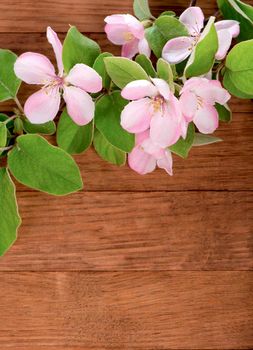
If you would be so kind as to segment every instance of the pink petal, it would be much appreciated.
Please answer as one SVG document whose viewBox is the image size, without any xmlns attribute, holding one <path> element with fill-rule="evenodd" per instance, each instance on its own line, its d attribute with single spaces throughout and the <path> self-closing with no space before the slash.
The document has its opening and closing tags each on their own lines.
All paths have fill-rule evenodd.
<svg viewBox="0 0 253 350">
<path fill-rule="evenodd" d="M 229 31 L 233 38 L 235 38 L 239 35 L 240 31 L 240 25 L 238 21 L 232 20 L 223 20 L 218 22 L 214 24 L 216 25 L 215 26 L 217 31 L 225 29 Z"/>
<path fill-rule="evenodd" d="M 186 91 L 187 92 L 182 93 L 182 94 L 179 101 L 180 101 L 180 107 L 183 114 L 185 118 L 188 122 L 191 122 L 197 110 L 197 107 L 198 103 L 196 95 L 194 93 Z"/>
<path fill-rule="evenodd" d="M 58 68 L 59 72 L 59 75 L 61 76 L 63 75 L 63 71 L 62 52 L 62 44 L 59 39 L 57 35 L 52 29 L 53 28 L 49 27 L 47 29 L 47 38 L 49 42 L 52 46 L 55 54 Z"/>
<path fill-rule="evenodd" d="M 179 37 L 170 40 L 166 43 L 163 49 L 162 53 L 162 57 L 171 64 L 177 64 L 185 60 L 191 53 L 193 49 L 194 42 L 194 38 L 188 37 Z"/>
<path fill-rule="evenodd" d="M 140 21 L 137 20 L 134 16 L 127 14 L 122 14 L 124 15 L 116 14 L 118 15 L 113 15 L 105 17 L 105 21 L 110 27 L 105 26 L 105 30 L 108 35 L 107 31 L 111 31 L 112 30 L 116 31 L 117 30 L 112 28 L 114 27 L 119 29 L 122 33 L 132 33 L 135 38 L 142 39 L 144 36 L 144 28 Z"/>
<path fill-rule="evenodd" d="M 43 85 L 53 79 L 55 75 L 55 71 L 54 67 L 47 57 L 43 55 L 37 53 L 27 52 L 18 57 L 15 63 L 14 68 L 15 73 L 20 79 L 29 84 L 38 84 Z"/>
<path fill-rule="evenodd" d="M 201 88 L 197 91 L 198 95 L 204 99 L 207 103 L 212 104 L 218 103 L 222 105 L 226 104 L 229 100 L 231 96 L 226 89 L 224 89 L 219 81 L 215 80 L 209 80 L 207 84 L 205 84 L 201 90 Z"/>
<path fill-rule="evenodd" d="M 129 83 L 124 87 L 121 93 L 122 97 L 128 100 L 137 100 L 146 97 L 152 97 L 158 94 L 158 91 L 156 87 L 150 82 L 146 80 L 137 80 Z"/>
<path fill-rule="evenodd" d="M 141 145 L 145 139 L 146 140 L 148 137 L 149 139 L 149 134 L 150 134 L 149 130 L 146 130 L 146 131 L 139 133 L 138 132 L 135 136 L 135 142 L 136 146 L 139 145 Z"/>
<path fill-rule="evenodd" d="M 173 174 L 173 162 L 172 155 L 170 151 L 166 150 L 165 153 L 164 157 L 158 160 L 157 162 L 157 166 L 160 168 L 165 170 L 168 174 L 172 176 Z"/>
<path fill-rule="evenodd" d="M 140 133 L 148 129 L 150 125 L 150 123 L 152 116 L 152 110 L 150 100 L 149 98 L 144 98 L 139 100 L 131 102 L 127 105 L 126 105 L 121 114 L 121 126 L 126 130 L 132 133 Z"/>
<path fill-rule="evenodd" d="M 189 122 L 186 121 L 186 119 L 182 118 L 181 125 L 180 123 L 181 131 L 181 135 L 183 139 L 186 139 L 187 135 L 188 128 Z"/>
<path fill-rule="evenodd" d="M 195 36 L 196 36 L 200 33 L 204 26 L 204 19 L 205 21 L 204 15 L 200 7 L 189 7 L 183 12 L 179 18 L 180 21 L 186 26 L 188 30 L 190 35 Z"/>
<path fill-rule="evenodd" d="M 124 14 L 116 14 L 112 15 L 105 17 L 104 21 L 109 24 L 126 24 L 126 15 Z"/>
<path fill-rule="evenodd" d="M 203 108 L 199 109 L 195 115 L 194 120 L 193 120 L 196 126 L 201 133 L 206 134 L 210 134 L 214 132 L 218 127 L 219 121 L 218 113 L 214 107 L 210 105 L 204 105 Z"/>
<path fill-rule="evenodd" d="M 27 100 L 24 107 L 24 111 L 26 116 L 31 123 L 36 124 L 41 124 L 45 123 L 54 119 L 57 114 L 59 110 L 61 98 L 58 88 L 50 89 L 46 89 L 44 88 L 31 95 Z"/>
<path fill-rule="evenodd" d="M 138 52 L 141 54 L 143 54 L 147 56 L 148 57 L 150 57 L 151 53 L 151 50 L 149 46 L 148 42 L 145 37 L 139 41 L 138 48 Z"/>
<path fill-rule="evenodd" d="M 152 81 L 156 87 L 160 94 L 165 100 L 169 100 L 172 94 L 170 90 L 170 88 L 166 81 L 162 79 L 156 78 L 151 78 Z"/>
<path fill-rule="evenodd" d="M 180 124 L 176 121 L 174 117 L 172 116 L 171 116 L 168 112 L 163 114 L 161 113 L 156 113 L 156 114 L 152 119 L 150 125 L 150 136 L 153 142 L 158 145 L 162 148 L 165 148 L 170 146 L 176 143 L 180 136 L 181 132 L 180 128 Z"/>
<path fill-rule="evenodd" d="M 163 149 L 157 145 L 153 143 L 153 141 L 149 137 L 145 139 L 141 144 L 142 149 L 147 153 L 153 156 L 157 159 L 159 159 L 163 157 L 164 155 L 164 149 Z"/>
<path fill-rule="evenodd" d="M 124 24 L 106 24 L 104 29 L 106 34 L 107 34 L 108 39 L 114 44 L 117 45 L 122 45 L 126 43 L 127 42 L 127 38 L 126 34 L 128 31 L 128 27 Z"/>
<path fill-rule="evenodd" d="M 133 40 L 126 42 L 122 47 L 121 56 L 124 57 L 131 59 L 137 54 L 139 49 L 138 50 L 138 46 L 139 40 L 137 39 L 133 39 Z"/>
<path fill-rule="evenodd" d="M 95 105 L 90 95 L 83 90 L 79 88 L 73 86 L 69 86 L 64 88 L 64 92 L 63 96 L 66 103 L 68 113 L 75 123 L 80 126 L 88 124 L 94 117 Z"/>
<path fill-rule="evenodd" d="M 215 57 L 217 60 L 221 60 L 224 59 L 231 45 L 232 41 L 232 37 L 231 33 L 227 30 L 226 29 L 222 29 L 217 32 L 218 37 L 219 47 Z"/>
<path fill-rule="evenodd" d="M 194 91 L 201 85 L 203 81 L 208 82 L 208 79 L 204 78 L 196 77 L 192 77 L 194 78 L 191 78 L 185 82 L 183 87 L 180 93 L 188 92 L 190 89 L 192 92 Z"/>
<path fill-rule="evenodd" d="M 102 88 L 102 79 L 98 73 L 92 68 L 87 65 L 83 64 L 76 64 L 70 71 L 66 78 L 65 77 L 65 81 L 88 92 L 93 93 L 99 92 Z"/>
<path fill-rule="evenodd" d="M 144 37 L 144 27 L 142 23 L 137 19 L 133 16 L 129 14 L 128 14 L 126 15 L 125 16 L 125 22 L 128 26 L 129 30 L 136 38 L 141 39 Z"/>
<path fill-rule="evenodd" d="M 141 147 L 137 146 L 136 146 L 128 156 L 128 163 L 131 169 L 142 175 L 150 173 L 155 170 L 156 166 L 156 160 L 153 156 L 146 153 L 144 151 Z"/>
</svg>

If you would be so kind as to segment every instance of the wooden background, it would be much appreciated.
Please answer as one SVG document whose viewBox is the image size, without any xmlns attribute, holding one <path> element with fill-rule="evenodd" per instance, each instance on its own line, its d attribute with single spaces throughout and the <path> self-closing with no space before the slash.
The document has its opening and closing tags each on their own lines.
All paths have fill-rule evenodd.
<svg viewBox="0 0 253 350">
<path fill-rule="evenodd" d="M 217 134 L 224 139 L 224 143 L 193 149 L 187 161 L 175 157 L 175 174 L 173 179 L 160 170 L 144 178 L 125 168 L 116 168 L 105 163 L 91 150 L 76 158 L 81 168 L 85 186 L 84 191 L 64 198 L 56 198 L 30 190 L 18 185 L 18 199 L 23 219 L 23 224 L 17 243 L 0 262 L 0 349 L 35 350 L 72 350 L 133 349 L 137 350 L 202 349 L 253 349 L 253 214 L 253 160 L 253 102 L 234 99 L 231 104 L 234 114 L 232 125 L 223 124 Z M 45 37 L 46 26 L 50 25 L 63 36 L 72 23 L 101 44 L 103 50 L 119 53 L 119 48 L 112 47 L 103 33 L 103 19 L 107 14 L 131 12 L 131 0 L 120 1 L 110 0 L 0 0 L 0 47 L 12 49 L 19 54 L 25 51 L 37 51 L 52 56 L 52 51 Z M 169 8 L 178 12 L 188 5 L 188 0 L 152 0 L 151 4 L 154 15 Z M 201 0 L 200 4 L 208 16 L 216 11 L 215 1 Z M 10 111 L 11 104 L 1 105 L 1 111 Z M 27 96 L 21 93 L 22 101 Z"/>
</svg>

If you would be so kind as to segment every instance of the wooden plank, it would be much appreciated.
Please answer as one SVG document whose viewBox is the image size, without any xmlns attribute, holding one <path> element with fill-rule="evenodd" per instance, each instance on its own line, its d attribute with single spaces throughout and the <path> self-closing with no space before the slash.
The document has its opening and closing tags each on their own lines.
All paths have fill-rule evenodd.
<svg viewBox="0 0 253 350">
<path fill-rule="evenodd" d="M 52 47 L 48 44 L 45 33 L 34 33 L 30 34 L 26 33 L 8 33 L 8 35 L 0 33 L 0 44 L 2 48 L 10 49 L 19 55 L 25 52 L 29 51 L 42 53 L 48 57 L 54 62 L 54 57 Z M 99 33 L 94 33 L 92 34 L 87 34 L 90 38 L 96 41 L 100 44 L 102 51 L 107 52 L 109 51 L 115 55 L 120 55 L 120 47 L 112 44 L 108 41 L 105 34 Z M 248 112 L 253 113 L 253 102 L 250 100 L 240 100 L 236 98 L 233 98 L 230 103 L 230 106 L 233 112 Z M 35 92 L 38 88 L 37 86 L 27 85 L 23 85 L 20 91 L 19 98 L 24 103 L 27 98 L 31 93 Z M 12 101 L 8 101 L 0 104 L 0 112 L 6 112 L 11 111 L 15 106 Z M 65 34 L 59 34 L 62 41 L 64 40 Z"/>
<path fill-rule="evenodd" d="M 32 193 L 19 193 L 18 198 L 23 222 L 18 241 L 0 262 L 0 271 L 22 271 L 31 270 L 44 271 L 89 270 L 93 271 L 147 270 L 248 270 L 253 268 L 253 218 L 252 214 L 253 192 L 236 193 L 210 192 L 152 193 L 109 193 L 94 192 L 96 193 L 81 193 L 63 198 L 50 197 L 44 194 Z"/>
<path fill-rule="evenodd" d="M 69 24 L 75 24 L 81 31 L 92 32 L 103 32 L 104 18 L 108 15 L 119 13 L 132 13 L 132 0 L 121 1 L 111 0 L 104 2 L 97 0 L 92 1 L 76 0 L 69 1 L 67 0 L 57 0 L 53 2 L 49 0 L 40 1 L 28 0 L 12 0 L 10 5 L 10 0 L 1 0 L 0 7 L 0 32 L 40 32 L 44 31 L 45 27 L 49 25 L 53 26 L 56 30 L 65 32 Z M 157 15 L 166 10 L 171 9 L 179 13 L 185 9 L 189 4 L 190 0 L 177 0 L 173 1 L 151 0 L 150 3 L 153 14 Z M 207 16 L 215 13 L 217 7 L 215 1 L 211 1 L 199 0 L 198 2 Z M 252 4 L 252 0 L 248 1 Z"/>
<path fill-rule="evenodd" d="M 253 345 L 253 281 L 251 272 L 179 272 L 83 273 L 57 273 L 1 273 L 0 302 L 0 339 L 1 345 L 16 349 L 20 346 L 27 346 L 29 350 L 37 346 L 81 346 L 85 349 L 97 349 L 104 347 L 111 349 L 183 349 L 251 349 Z"/>
</svg>

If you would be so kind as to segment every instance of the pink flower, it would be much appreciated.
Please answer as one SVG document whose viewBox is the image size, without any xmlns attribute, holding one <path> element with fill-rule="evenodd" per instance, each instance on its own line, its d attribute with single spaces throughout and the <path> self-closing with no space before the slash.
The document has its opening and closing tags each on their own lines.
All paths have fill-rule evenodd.
<svg viewBox="0 0 253 350">
<path fill-rule="evenodd" d="M 53 120 L 56 116 L 59 110 L 62 92 L 66 104 L 68 113 L 76 124 L 83 125 L 87 124 L 93 119 L 94 115 L 95 105 L 91 97 L 87 92 L 92 93 L 99 92 L 102 88 L 102 79 L 94 69 L 84 64 L 76 64 L 67 75 L 64 72 L 62 57 L 62 45 L 56 33 L 49 27 L 47 29 L 47 37 L 49 42 L 52 46 L 55 54 L 59 72 L 57 76 L 54 67 L 47 57 L 41 54 L 29 52 L 22 54 L 17 60 L 14 67 L 16 75 L 25 82 L 29 84 L 34 84 L 43 85 L 42 89 L 30 96 L 26 102 L 24 108 L 25 114 L 30 121 L 35 124 L 41 124 Z"/>
<path fill-rule="evenodd" d="M 199 7 L 190 7 L 184 11 L 179 18 L 180 22 L 184 24 L 188 30 L 190 36 L 184 36 L 175 38 L 168 41 L 163 48 L 162 57 L 170 63 L 175 64 L 179 63 L 183 61 L 190 56 L 195 47 L 201 39 L 201 32 L 204 27 L 204 15 L 202 11 Z M 216 57 L 218 59 L 222 59 L 225 57 L 228 50 L 231 45 L 232 39 L 233 38 L 239 35 L 240 30 L 239 26 L 239 22 L 230 20 L 223 20 L 225 21 L 217 22 L 215 25 L 217 31 L 219 43 L 219 48 Z"/>
<path fill-rule="evenodd" d="M 153 143 L 149 136 L 149 130 L 136 135 L 136 145 L 135 147 L 128 156 L 128 163 L 131 169 L 142 175 L 147 174 L 155 170 L 156 166 L 165 170 L 169 175 L 173 175 L 172 167 L 173 163 L 171 152 L 167 149 L 163 149 Z"/>
<path fill-rule="evenodd" d="M 225 105 L 231 97 L 229 93 L 222 87 L 220 82 L 216 80 L 209 80 L 205 78 L 190 78 L 185 84 L 183 88 L 180 93 L 181 94 L 180 101 L 181 109 L 187 123 L 193 121 L 196 126 L 201 133 L 206 134 L 213 133 L 217 129 L 219 120 L 218 112 L 214 106 L 216 102 L 222 105 Z"/>
<path fill-rule="evenodd" d="M 232 41 L 232 39 L 237 37 L 239 35 L 240 31 L 240 27 L 239 22 L 238 22 L 234 20 L 225 20 L 215 23 L 216 30 L 218 35 L 219 47 L 218 52 L 217 52 L 215 57 L 218 61 L 224 59 L 231 45 Z"/>
<path fill-rule="evenodd" d="M 145 54 L 149 57 L 151 53 L 148 43 L 144 35 L 144 25 L 133 16 L 129 14 L 117 14 L 115 15 L 108 16 L 104 19 L 107 24 L 105 26 L 105 31 L 109 40 L 113 43 L 117 45 L 122 45 L 122 56 L 132 59 L 137 53 Z"/>
<path fill-rule="evenodd" d="M 179 101 L 170 90 L 168 85 L 163 79 L 152 79 L 152 83 L 146 80 L 139 80 L 131 82 L 125 86 L 121 93 L 122 97 L 128 100 L 134 100 L 127 105 L 126 105 L 121 114 L 121 126 L 126 130 L 132 133 L 140 133 L 149 129 L 150 129 L 150 138 L 155 144 L 163 148 L 167 147 L 176 143 L 181 135 L 185 137 L 186 132 L 185 127 L 185 122 L 180 109 Z"/>
<path fill-rule="evenodd" d="M 188 57 L 189 57 L 194 48 L 200 40 L 201 32 L 204 26 L 204 19 L 205 21 L 204 15 L 202 11 L 199 7 L 189 7 L 183 12 L 179 18 L 180 22 L 184 24 L 188 30 L 190 36 L 184 36 L 175 38 L 168 41 L 165 45 L 162 52 L 162 57 L 170 63 L 175 64 L 179 63 L 183 61 Z"/>
</svg>

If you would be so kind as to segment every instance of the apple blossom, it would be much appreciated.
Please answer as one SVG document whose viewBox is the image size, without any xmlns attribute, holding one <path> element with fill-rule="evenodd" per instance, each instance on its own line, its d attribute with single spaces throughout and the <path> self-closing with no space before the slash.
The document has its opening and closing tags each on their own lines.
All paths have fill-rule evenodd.
<svg viewBox="0 0 253 350">
<path fill-rule="evenodd" d="M 121 92 L 122 98 L 133 101 L 126 105 L 121 114 L 121 126 L 126 130 L 132 133 L 140 133 L 149 129 L 150 129 L 150 138 L 155 144 L 163 148 L 167 147 L 176 143 L 181 136 L 185 136 L 186 132 L 185 127 L 185 122 L 181 112 L 178 99 L 174 96 L 166 82 L 162 79 L 154 78 L 152 81 L 142 80 L 133 81 L 126 85 Z"/>
<path fill-rule="evenodd" d="M 179 18 L 180 22 L 184 24 L 188 30 L 190 36 L 183 36 L 172 39 L 167 42 L 164 47 L 162 53 L 162 57 L 170 63 L 173 64 L 177 64 L 183 61 L 188 58 L 191 54 L 195 47 L 201 39 L 201 33 L 204 26 L 205 17 L 202 11 L 199 7 L 190 7 L 184 11 Z M 218 37 L 219 47 L 218 51 L 216 55 L 216 59 L 223 59 L 231 45 L 232 39 L 238 36 L 240 31 L 239 22 L 232 20 L 224 20 L 219 22 L 215 23 L 215 25 Z"/>
<path fill-rule="evenodd" d="M 158 146 L 153 143 L 149 136 L 149 130 L 136 135 L 136 145 L 133 150 L 129 153 L 128 158 L 128 163 L 131 169 L 142 175 L 147 174 L 155 170 L 156 166 L 160 168 L 165 170 L 169 175 L 173 176 L 172 164 L 173 166 L 172 154 L 168 149 L 164 149 Z"/>
<path fill-rule="evenodd" d="M 62 45 L 56 33 L 49 27 L 47 29 L 47 37 L 49 42 L 52 46 L 55 54 L 58 68 L 58 76 L 54 67 L 47 57 L 38 53 L 28 52 L 21 55 L 17 60 L 14 67 L 15 73 L 20 79 L 29 84 L 34 84 L 43 85 L 42 89 L 30 96 L 27 100 L 24 107 L 24 111 L 29 121 L 35 124 L 41 124 L 54 119 L 59 111 L 62 92 L 66 104 L 68 113 L 75 123 L 79 125 L 84 125 L 90 122 L 94 116 L 95 105 L 91 97 L 87 92 L 92 93 L 99 92 L 102 88 L 102 79 L 97 72 L 86 64 L 77 64 L 72 68 L 68 74 L 64 74 L 62 58 Z"/>
<path fill-rule="evenodd" d="M 214 107 L 217 102 L 221 105 L 225 105 L 231 97 L 229 93 L 222 87 L 220 82 L 216 80 L 210 80 L 203 78 L 196 77 L 188 80 L 184 85 L 180 93 L 180 103 L 182 112 L 185 118 L 187 123 L 193 121 L 196 126 L 200 132 L 204 134 L 208 134 L 212 133 L 217 129 L 219 121 L 219 116 L 217 111 L 215 107 Z"/>
<path fill-rule="evenodd" d="M 115 15 L 107 16 L 105 19 L 106 24 L 105 27 L 105 31 L 109 40 L 113 43 L 117 45 L 122 45 L 122 53 L 121 53 L 123 57 L 132 58 L 138 53 L 144 54 L 149 57 L 151 53 L 148 43 L 144 35 L 144 27 L 142 23 L 137 19 L 133 16 L 129 14 L 117 14 Z"/>
</svg>

